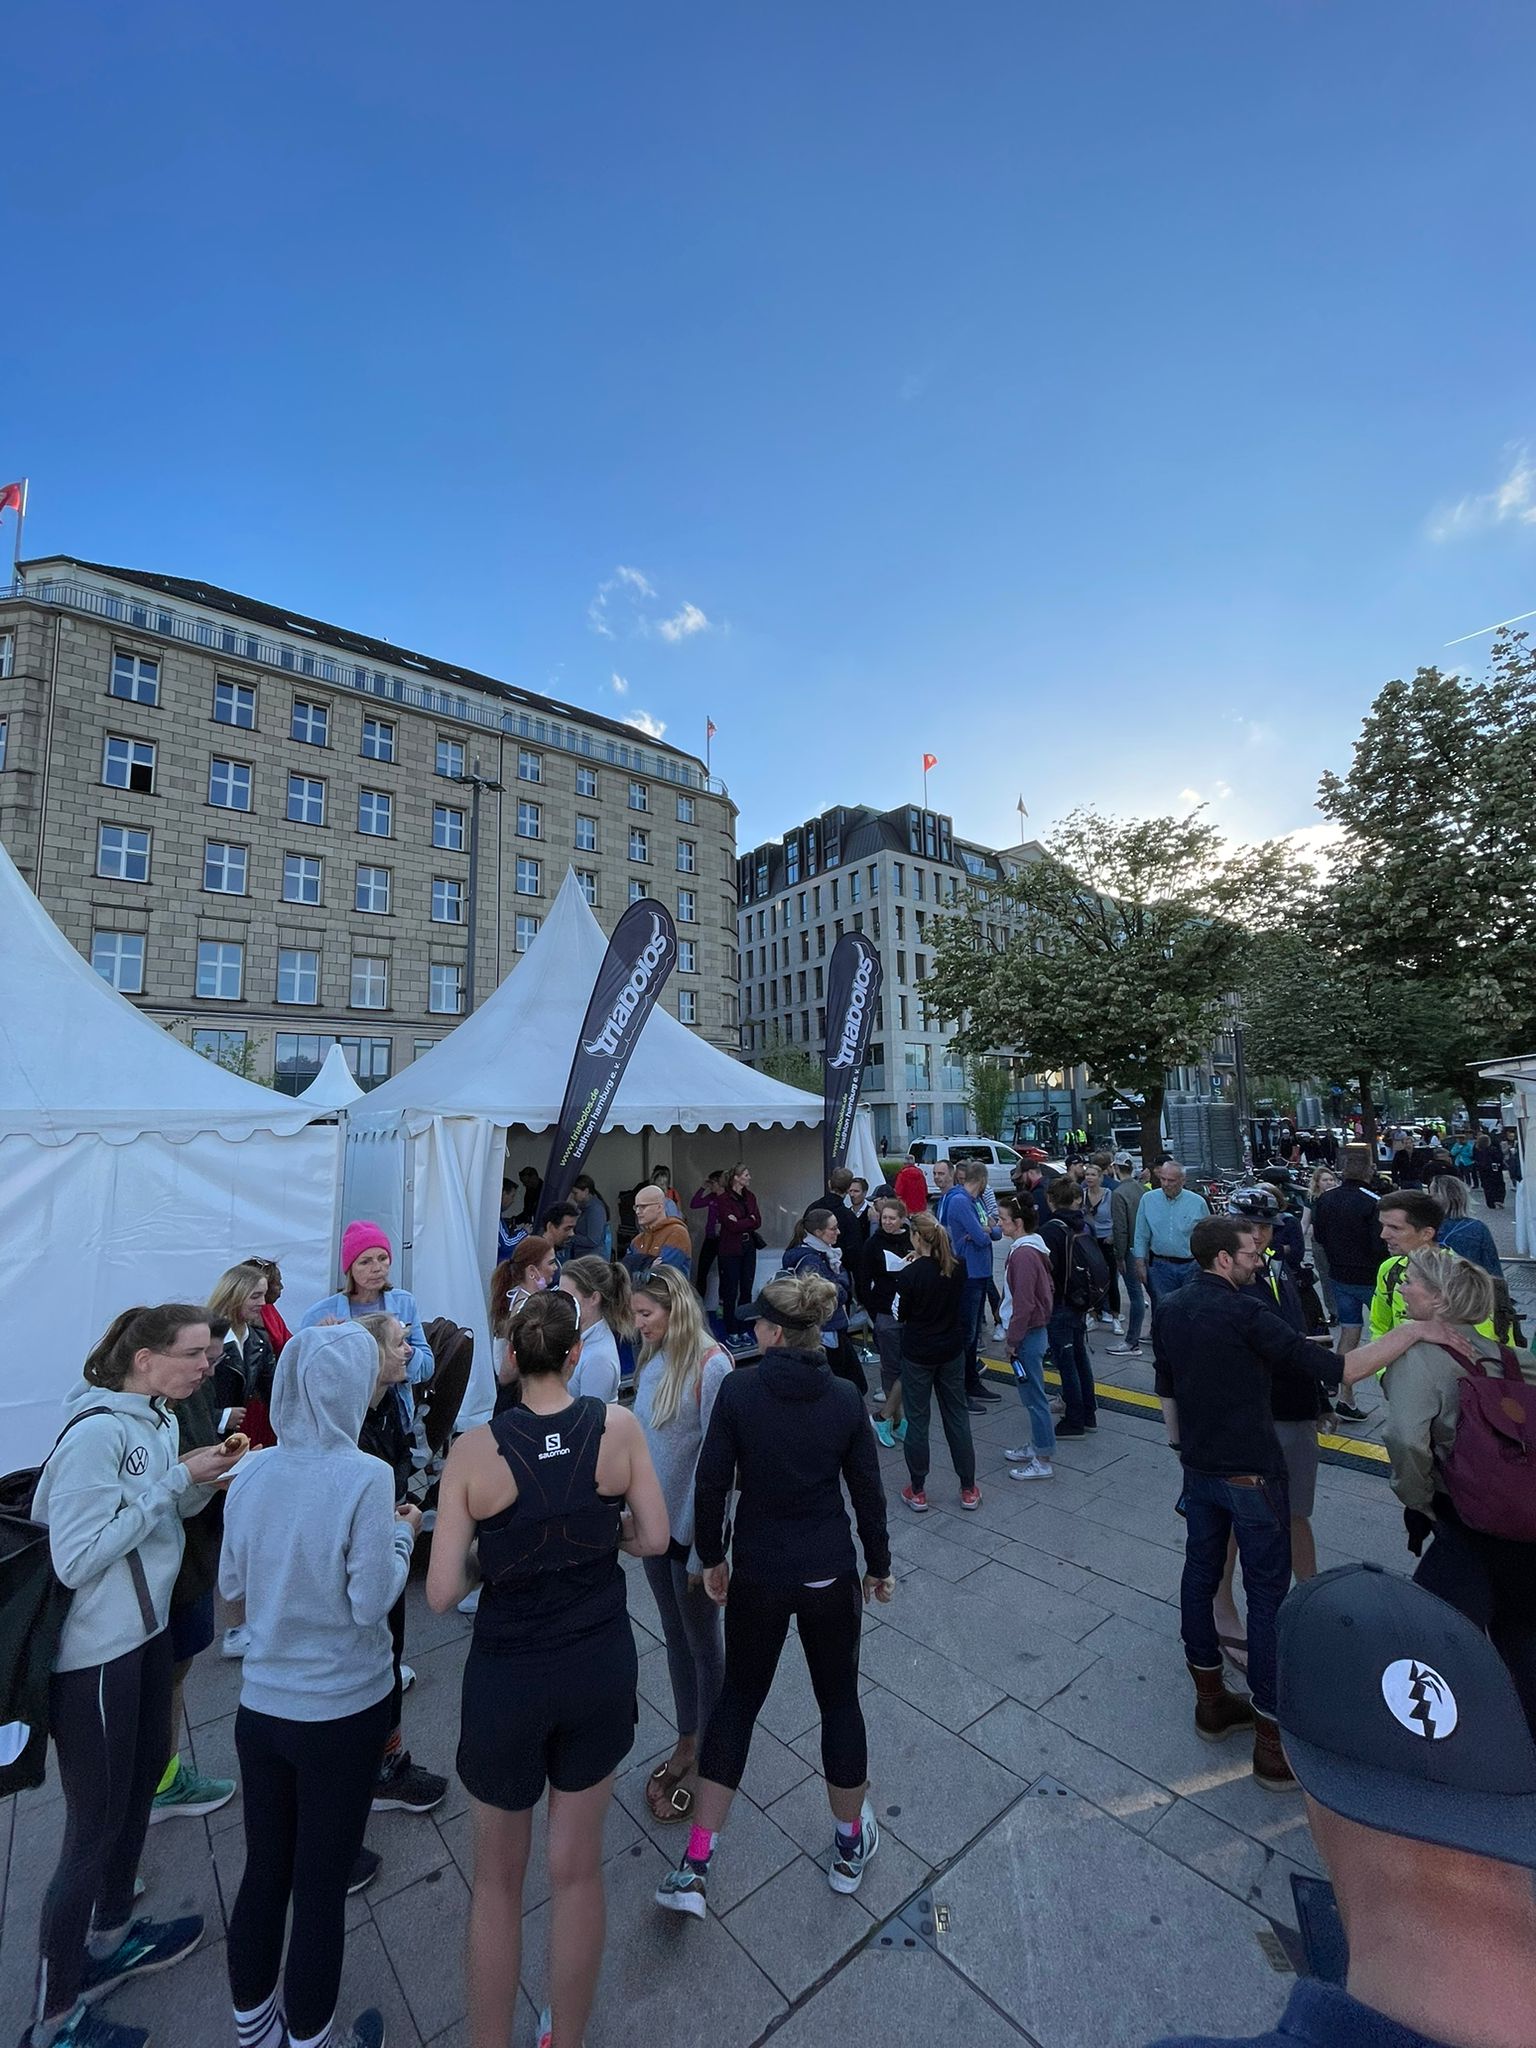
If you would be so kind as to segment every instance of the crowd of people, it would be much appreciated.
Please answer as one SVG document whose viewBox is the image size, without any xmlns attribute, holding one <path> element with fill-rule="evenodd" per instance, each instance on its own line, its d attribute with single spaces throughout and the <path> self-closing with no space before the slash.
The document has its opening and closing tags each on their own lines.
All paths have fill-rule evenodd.
<svg viewBox="0 0 1536 2048">
<path fill-rule="evenodd" d="M 489 1422 L 457 1430 L 470 1367 L 465 1332 L 422 1319 L 383 1229 L 361 1218 L 343 1232 L 337 1289 L 285 1324 L 276 1262 L 245 1258 L 194 1303 L 125 1310 L 91 1353 L 33 1500 L 59 1579 L 74 1592 L 55 1655 L 49 1715 L 67 1816 L 60 1860 L 44 1904 L 32 2048 L 144 2048 L 145 2033 L 97 2011 L 106 1992 L 190 1954 L 203 1923 L 134 1915 L 137 1866 L 148 1826 L 227 1805 L 237 1784 L 201 1775 L 180 1751 L 181 1690 L 226 1601 L 222 1654 L 242 1661 L 237 1733 L 246 1857 L 226 1942 L 233 2024 L 241 2048 L 382 2048 L 381 2014 L 338 2015 L 347 1898 L 380 1869 L 364 1838 L 370 1811 L 431 1812 L 448 1786 L 407 1747 L 406 1586 L 418 1542 L 430 1540 L 427 1601 L 473 1615 L 454 1768 L 470 1796 L 475 1860 L 466 1963 L 471 2048 L 507 2048 L 520 1988 L 522 1901 L 535 1810 L 548 1793 L 549 2004 L 539 2021 L 540 2048 L 579 2048 L 602 1962 L 604 1817 L 637 1724 L 636 1663 L 621 1556 L 639 1559 L 664 1638 L 676 1739 L 643 1788 L 655 1821 L 680 1828 L 681 1854 L 656 1893 L 659 1909 L 702 1919 L 758 1719 L 793 1629 L 820 1707 L 832 1891 L 853 1894 L 881 1843 L 858 1680 L 863 1608 L 895 1596 L 882 1451 L 905 1465 L 894 1499 L 919 1516 L 931 1507 L 934 1406 L 961 1512 L 981 1506 L 972 1422 L 1003 1398 L 983 1363 L 987 1319 L 1012 1372 L 1022 1420 L 1007 1476 L 1027 1487 L 1055 1478 L 1059 1446 L 1100 1427 L 1090 1331 L 1123 1360 L 1152 1352 L 1186 1527 L 1179 1616 L 1199 1736 L 1252 1735 L 1252 1777 L 1268 1791 L 1314 1788 L 1296 1729 L 1316 1710 L 1286 1662 L 1293 1585 L 1321 1588 L 1311 1527 L 1320 1431 L 1359 1415 L 1349 1391 L 1374 1385 L 1418 1586 L 1463 1616 L 1536 1728 L 1536 1359 L 1522 1347 L 1496 1251 L 1455 1160 L 1432 1152 L 1418 1180 L 1380 1189 L 1368 1149 L 1346 1146 L 1299 1191 L 1290 1168 L 1245 1183 L 1214 1213 L 1175 1160 L 1087 1154 L 1060 1171 L 1030 1156 L 998 1192 L 983 1161 L 904 1166 L 890 1187 L 839 1169 L 790 1230 L 776 1273 L 759 1282 L 763 1217 L 745 1163 L 710 1174 L 684 1207 L 663 1167 L 609 1206 L 588 1177 L 550 1207 L 532 1167 L 509 1183 L 489 1301 L 496 1394 Z"/>
</svg>

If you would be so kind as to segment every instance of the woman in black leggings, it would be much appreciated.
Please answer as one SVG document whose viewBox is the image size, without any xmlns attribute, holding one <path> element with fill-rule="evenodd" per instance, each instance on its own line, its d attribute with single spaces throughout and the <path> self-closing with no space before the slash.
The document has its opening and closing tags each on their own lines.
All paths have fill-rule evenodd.
<svg viewBox="0 0 1536 2048">
<path fill-rule="evenodd" d="M 792 1619 L 797 1629 L 822 1716 L 822 1763 L 836 1828 L 828 1881 L 838 1893 L 855 1893 L 880 1839 L 868 1792 L 866 1731 L 857 1693 L 862 1606 L 872 1598 L 887 1603 L 895 1590 L 874 1435 L 859 1391 L 830 1372 L 820 1330 L 837 1306 L 837 1289 L 810 1270 L 777 1276 L 750 1307 L 763 1362 L 738 1371 L 720 1387 L 696 1473 L 695 1540 L 710 1597 L 725 1605 L 726 1678 L 701 1746 L 694 1823 L 680 1867 L 664 1879 L 656 1903 L 670 1910 L 705 1917 L 709 1865 L 746 1763 L 756 1719 L 770 1690 Z M 739 1488 L 731 1567 L 725 1561 L 725 1509 L 731 1488 Z M 866 1569 L 861 1584 L 843 1493 L 844 1484 L 854 1507 Z"/>
</svg>

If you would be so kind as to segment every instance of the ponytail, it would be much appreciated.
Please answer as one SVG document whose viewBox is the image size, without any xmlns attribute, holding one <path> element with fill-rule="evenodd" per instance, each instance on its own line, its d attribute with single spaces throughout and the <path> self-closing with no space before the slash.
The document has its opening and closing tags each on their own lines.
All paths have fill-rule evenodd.
<svg viewBox="0 0 1536 2048">
<path fill-rule="evenodd" d="M 210 1323 L 208 1309 L 180 1302 L 152 1307 L 140 1306 L 121 1311 L 86 1357 L 82 1370 L 87 1383 L 107 1390 L 121 1390 L 132 1368 L 138 1350 L 165 1351 L 184 1328 Z"/>
</svg>

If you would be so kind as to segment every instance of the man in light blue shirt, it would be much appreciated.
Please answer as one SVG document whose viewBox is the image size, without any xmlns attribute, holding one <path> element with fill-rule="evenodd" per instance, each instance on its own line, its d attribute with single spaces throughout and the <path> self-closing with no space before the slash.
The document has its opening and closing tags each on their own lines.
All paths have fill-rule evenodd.
<svg viewBox="0 0 1536 2048">
<path fill-rule="evenodd" d="M 1137 1206 L 1133 1246 L 1138 1274 L 1149 1291 L 1154 1304 L 1192 1279 L 1196 1269 L 1189 1250 L 1191 1229 L 1211 1213 L 1203 1197 L 1184 1187 L 1184 1167 L 1170 1158 L 1155 1170 L 1156 1189 L 1145 1196 Z"/>
</svg>

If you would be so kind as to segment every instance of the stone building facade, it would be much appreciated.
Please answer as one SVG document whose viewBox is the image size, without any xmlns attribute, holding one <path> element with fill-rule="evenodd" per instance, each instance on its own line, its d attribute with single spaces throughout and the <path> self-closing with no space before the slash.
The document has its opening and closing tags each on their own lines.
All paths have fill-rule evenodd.
<svg viewBox="0 0 1536 2048">
<path fill-rule="evenodd" d="M 464 1015 L 471 980 L 469 910 L 473 793 L 465 774 L 502 786 L 481 791 L 474 975 L 477 1002 L 517 965 L 571 867 L 606 930 L 639 893 L 664 901 L 677 921 L 681 959 L 662 1002 L 719 1048 L 738 1047 L 735 807 L 699 761 L 616 722 L 401 648 L 193 581 L 52 558 L 24 564 L 22 582 L 0 598 L 0 839 L 70 941 L 129 999 L 212 1057 L 283 1088 L 301 1088 L 337 1040 L 365 1088 L 396 1071 Z"/>
</svg>

